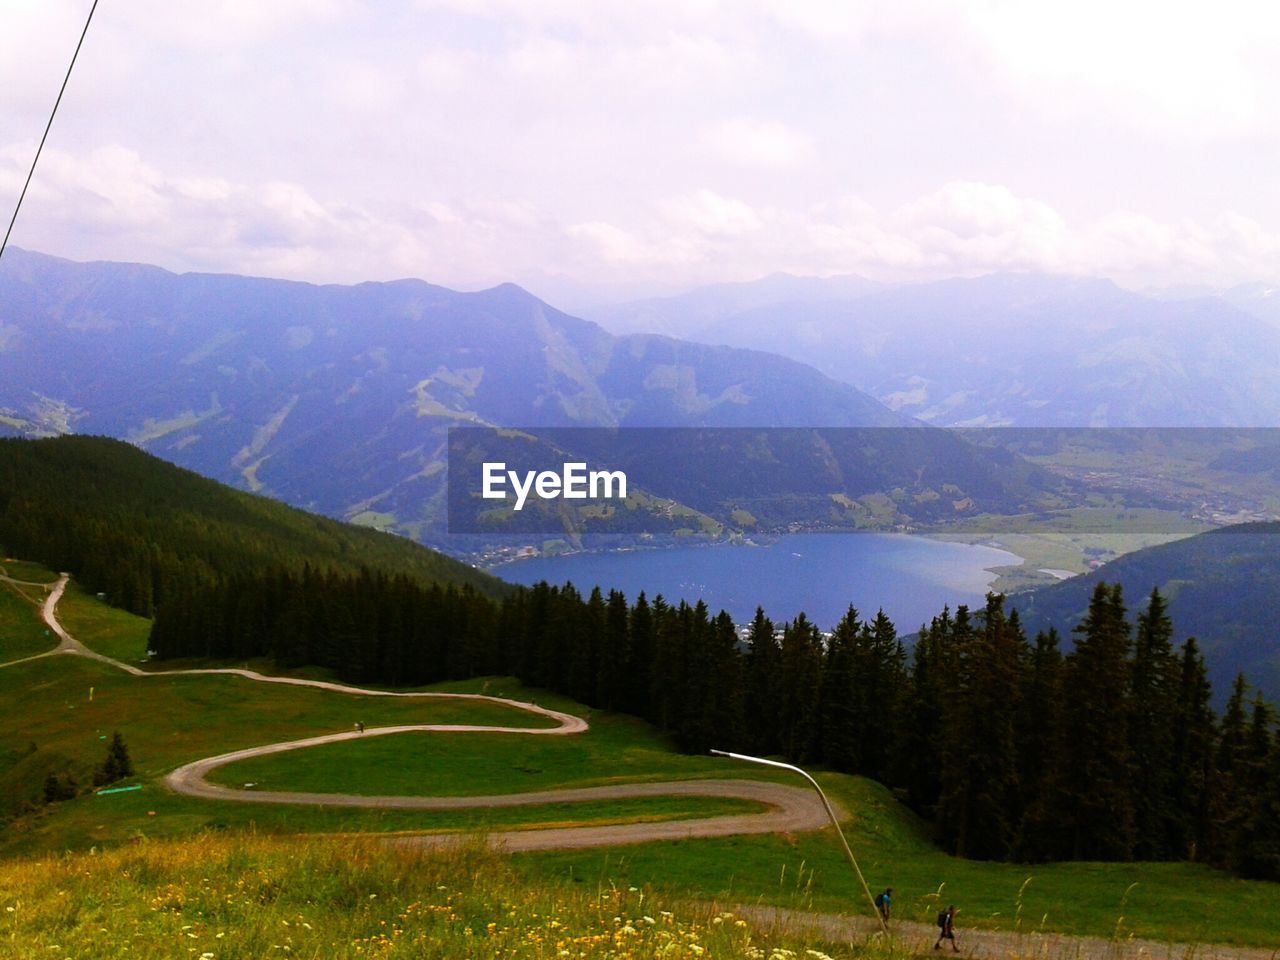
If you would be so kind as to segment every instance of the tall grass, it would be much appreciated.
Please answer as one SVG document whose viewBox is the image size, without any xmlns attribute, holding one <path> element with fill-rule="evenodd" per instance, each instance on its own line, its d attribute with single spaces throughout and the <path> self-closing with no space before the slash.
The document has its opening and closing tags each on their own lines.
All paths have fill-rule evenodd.
<svg viewBox="0 0 1280 960">
<path fill-rule="evenodd" d="M 820 960 L 824 956 L 853 956 L 852 949 L 829 951 L 802 940 L 761 939 L 746 922 L 729 913 L 677 914 L 648 891 L 602 883 L 595 886 L 528 884 L 508 863 L 477 844 L 423 853 L 345 837 L 288 841 L 266 837 L 204 835 L 186 842 L 143 842 L 115 850 L 0 864 L 0 957 L 111 957 L 234 960 L 238 958 L 654 958 L 705 957 Z M 889 957 L 883 946 L 870 952 Z"/>
</svg>

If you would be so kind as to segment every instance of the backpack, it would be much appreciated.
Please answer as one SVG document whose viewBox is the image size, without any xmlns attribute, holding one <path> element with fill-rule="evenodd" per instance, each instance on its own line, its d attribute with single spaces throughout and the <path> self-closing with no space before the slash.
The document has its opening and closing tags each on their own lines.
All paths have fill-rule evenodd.
<svg viewBox="0 0 1280 960">
<path fill-rule="evenodd" d="M 886 898 L 884 893 L 880 893 L 875 896 L 874 903 L 877 908 L 883 908 L 884 904 Z"/>
<path fill-rule="evenodd" d="M 941 929 L 945 929 L 949 918 L 947 912 L 943 911 L 938 914 L 936 924 Z"/>
</svg>

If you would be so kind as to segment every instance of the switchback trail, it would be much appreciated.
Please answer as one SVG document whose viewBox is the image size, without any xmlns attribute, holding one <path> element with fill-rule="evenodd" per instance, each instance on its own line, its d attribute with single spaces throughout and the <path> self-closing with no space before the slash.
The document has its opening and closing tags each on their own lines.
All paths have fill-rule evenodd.
<svg viewBox="0 0 1280 960">
<path fill-rule="evenodd" d="M 743 799 L 767 805 L 764 812 L 686 820 L 540 829 L 536 828 L 489 833 L 488 840 L 493 846 L 510 851 L 585 848 L 678 839 L 818 830 L 830 823 L 817 797 L 806 789 L 756 780 L 714 779 L 618 784 L 586 788 L 468 797 L 383 796 L 285 791 L 248 791 L 211 783 L 204 778 L 213 770 L 238 761 L 335 742 L 411 732 L 448 733 L 492 733 L 555 736 L 576 735 L 590 729 L 585 719 L 536 705 L 488 695 L 377 690 L 324 681 L 266 675 L 242 668 L 218 668 L 147 671 L 88 649 L 63 628 L 55 612 L 69 580 L 64 573 L 41 605 L 42 618 L 61 640 L 57 648 L 29 660 L 61 653 L 88 657 L 139 677 L 186 675 L 236 675 L 253 681 L 311 687 L 353 696 L 467 700 L 495 703 L 556 721 L 556 726 L 534 727 L 439 724 L 400 725 L 341 732 L 238 750 L 185 764 L 164 777 L 165 786 L 178 793 L 201 798 L 245 802 L 392 809 L 452 810 L 526 806 L 646 797 L 675 796 Z M 462 834 L 429 834 L 395 839 L 398 844 L 429 845 L 457 842 Z"/>
<path fill-rule="evenodd" d="M 766 812 L 686 820 L 576 827 L 534 828 L 488 833 L 487 842 L 507 852 L 579 848 L 749 834 L 816 831 L 830 824 L 818 799 L 809 790 L 758 780 L 712 779 L 621 784 L 597 787 L 469 797 L 371 796 L 326 793 L 246 791 L 207 782 L 205 777 L 213 770 L 236 761 L 333 742 L 407 732 L 459 733 L 463 732 L 566 736 L 589 730 L 584 719 L 531 704 L 488 695 L 385 691 L 323 681 L 265 675 L 248 669 L 216 668 L 149 672 L 87 649 L 58 622 L 55 610 L 69 579 L 64 573 L 49 592 L 41 608 L 43 619 L 61 640 L 55 649 L 5 666 L 60 654 L 85 656 L 139 677 L 227 673 L 254 681 L 312 687 L 352 696 L 474 700 L 496 703 L 557 721 L 557 726 L 541 728 L 434 724 L 392 726 L 336 733 L 239 750 L 185 764 L 165 776 L 165 784 L 176 792 L 200 798 L 248 802 L 393 809 L 447 810 L 508 807 L 643 797 L 676 796 L 734 797 L 768 805 Z M 1129 938 L 1116 940 L 1051 933 L 960 929 L 961 953 L 968 957 L 1049 960 L 1280 960 L 1280 950 L 1213 944 L 1179 944 Z M 812 935 L 833 943 L 861 943 L 876 937 L 878 925 L 873 918 L 792 910 L 764 905 L 733 905 L 732 911 L 758 928 Z M 937 932 L 927 924 L 893 921 L 892 936 L 914 952 L 929 952 Z M 444 833 L 389 837 L 388 844 L 434 846 L 461 842 L 467 834 Z M 697 908 L 718 912 L 724 906 L 702 903 Z"/>
</svg>

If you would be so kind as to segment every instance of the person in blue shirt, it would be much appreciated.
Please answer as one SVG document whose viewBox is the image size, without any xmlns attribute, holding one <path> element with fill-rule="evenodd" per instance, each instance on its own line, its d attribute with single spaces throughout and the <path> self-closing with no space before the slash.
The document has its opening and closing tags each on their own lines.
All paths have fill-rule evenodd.
<svg viewBox="0 0 1280 960">
<path fill-rule="evenodd" d="M 887 923 L 889 921 L 891 912 L 891 896 L 893 891 L 890 886 L 881 893 L 876 896 L 874 902 L 881 915 L 882 919 Z"/>
</svg>

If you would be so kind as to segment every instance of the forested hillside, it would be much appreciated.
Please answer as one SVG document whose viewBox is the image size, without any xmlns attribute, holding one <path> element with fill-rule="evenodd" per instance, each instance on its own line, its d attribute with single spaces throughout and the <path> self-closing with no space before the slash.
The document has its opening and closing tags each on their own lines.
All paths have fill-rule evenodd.
<svg viewBox="0 0 1280 960">
<path fill-rule="evenodd" d="M 146 616 L 173 598 L 236 576 L 258 576 L 267 571 L 315 569 L 356 573 L 364 569 L 393 571 L 419 584 L 441 583 L 467 585 L 494 596 L 505 589 L 501 582 L 461 563 L 397 537 L 311 515 L 258 496 L 241 493 L 160 460 L 125 443 L 104 438 L 71 436 L 42 440 L 0 439 L 0 549 L 74 574 L 89 588 L 105 593 L 111 603 Z"/>
<path fill-rule="evenodd" d="M 1073 622 L 1084 615 L 1089 592 L 1101 581 L 1120 583 L 1130 596 L 1142 595 L 1157 586 L 1168 601 L 1170 614 L 1184 634 L 1196 636 L 1207 659 L 1211 681 L 1222 696 L 1238 673 L 1244 673 L 1270 700 L 1280 701 L 1280 562 L 1280 523 L 1257 523 L 1232 526 L 1128 554 L 1091 573 L 1017 596 L 1016 601 L 1028 630 L 1034 631 L 1056 624 Z"/>
<path fill-rule="evenodd" d="M 879 779 L 936 823 L 940 842 L 956 855 L 982 859 L 1055 860 L 1195 859 L 1254 876 L 1280 879 L 1280 744 L 1273 711 L 1238 681 L 1223 717 L 1215 716 L 1202 656 L 1192 638 L 1176 649 L 1174 628 L 1157 593 L 1131 626 L 1120 587 L 1097 586 L 1073 651 L 1064 655 L 1056 632 L 1039 633 L 1031 642 L 997 595 L 976 616 L 964 608 L 936 617 L 908 656 L 892 622 L 882 614 L 867 620 L 853 610 L 826 636 L 803 615 L 777 628 L 760 610 L 744 645 L 727 614 L 639 595 L 632 604 L 620 593 L 535 586 L 494 602 L 469 592 L 416 586 L 403 579 L 310 576 L 233 580 L 158 610 L 150 644 L 163 657 L 274 657 L 286 664 L 318 663 L 356 681 L 413 685 L 488 674 L 509 674 L 588 704 L 645 717 L 689 753 L 718 748 L 785 758 Z"/>
<path fill-rule="evenodd" d="M 1154 592 L 1133 617 L 1119 585 L 1095 585 L 1069 651 L 1052 629 L 1028 638 L 1016 613 L 994 594 L 982 611 L 943 611 L 924 629 L 909 655 L 889 618 L 850 611 L 828 635 L 804 616 L 777 626 L 760 610 L 743 640 L 728 615 L 681 602 L 564 586 L 515 589 L 405 541 L 335 523 L 220 487 L 120 443 L 92 438 L 0 442 L 0 546 L 72 572 L 120 605 L 155 615 L 149 646 L 161 657 L 274 658 L 284 666 L 316 664 L 365 683 L 412 685 L 504 673 L 597 707 L 643 716 L 691 753 L 717 746 L 870 776 L 888 785 L 936 825 L 940 842 L 955 855 L 985 859 L 1193 859 L 1258 877 L 1280 878 L 1280 743 L 1273 710 L 1238 679 L 1221 717 L 1212 708 L 1212 690 L 1199 645 L 1169 619 L 1165 598 Z"/>
</svg>

